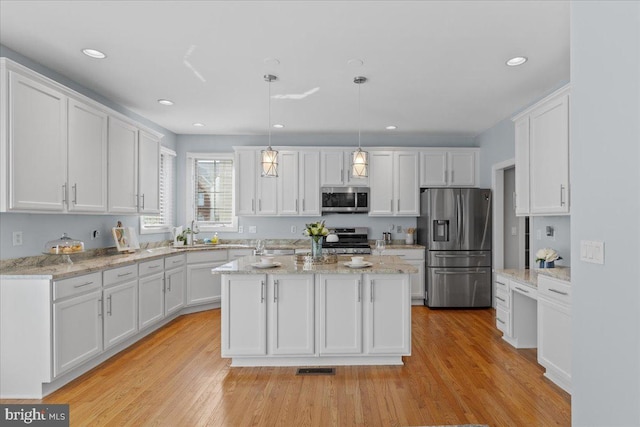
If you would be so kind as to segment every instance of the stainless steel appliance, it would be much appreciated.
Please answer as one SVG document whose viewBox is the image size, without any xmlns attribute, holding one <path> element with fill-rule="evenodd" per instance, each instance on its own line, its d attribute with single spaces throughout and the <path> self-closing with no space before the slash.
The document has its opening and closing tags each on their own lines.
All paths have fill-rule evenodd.
<svg viewBox="0 0 640 427">
<path fill-rule="evenodd" d="M 357 213 L 369 211 L 369 189 L 365 187 L 322 187 L 322 212 L 331 213 Z"/>
<path fill-rule="evenodd" d="M 335 228 L 329 228 L 330 235 L 337 236 L 338 240 L 336 241 L 328 241 L 327 236 L 323 237 L 323 250 L 331 250 L 337 254 L 371 254 L 371 249 L 368 240 L 368 228 L 364 227 L 337 227 Z M 334 238 L 328 240 L 336 240 Z"/>
<path fill-rule="evenodd" d="M 490 189 L 464 188 L 462 189 L 425 189 L 421 194 L 421 215 L 417 220 L 417 229 L 418 243 L 427 247 L 426 268 L 427 297 L 426 305 L 430 307 L 491 307 L 492 276 L 491 269 L 491 193 Z"/>
</svg>

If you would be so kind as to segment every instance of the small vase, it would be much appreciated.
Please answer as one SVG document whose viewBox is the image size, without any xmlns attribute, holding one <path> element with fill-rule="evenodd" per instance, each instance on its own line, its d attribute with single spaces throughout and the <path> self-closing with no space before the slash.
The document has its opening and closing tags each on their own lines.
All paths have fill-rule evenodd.
<svg viewBox="0 0 640 427">
<path fill-rule="evenodd" d="M 554 268 L 555 266 L 555 262 L 553 261 L 549 262 L 546 262 L 545 264 L 545 268 Z"/>
<path fill-rule="evenodd" d="M 405 243 L 408 245 L 413 245 L 414 243 L 414 235 L 410 233 L 407 233 L 405 239 Z"/>
<path fill-rule="evenodd" d="M 315 240 L 317 239 L 312 238 L 311 241 L 311 254 L 314 260 L 315 259 L 320 259 L 322 256 L 322 240 L 320 239 Z"/>
<path fill-rule="evenodd" d="M 541 261 L 539 261 L 539 268 L 545 268 L 545 261 L 543 260 Z"/>
</svg>

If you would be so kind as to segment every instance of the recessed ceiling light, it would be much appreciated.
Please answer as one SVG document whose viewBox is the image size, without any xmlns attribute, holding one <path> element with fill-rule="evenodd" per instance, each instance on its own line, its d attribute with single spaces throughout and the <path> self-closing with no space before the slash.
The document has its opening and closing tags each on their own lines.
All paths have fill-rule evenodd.
<svg viewBox="0 0 640 427">
<path fill-rule="evenodd" d="M 198 122 L 192 124 L 194 125 L 192 126 L 197 127 L 204 127 L 205 125 L 205 124 Z"/>
<path fill-rule="evenodd" d="M 89 48 L 86 48 L 82 50 L 84 54 L 92 58 L 98 59 L 102 59 L 106 58 L 106 54 L 98 50 Z"/>
<path fill-rule="evenodd" d="M 175 104 L 171 101 L 167 99 L 158 99 L 160 100 L 156 101 L 162 105 L 169 106 L 173 105 Z"/>
<path fill-rule="evenodd" d="M 276 128 L 280 129 L 286 127 L 282 124 L 274 124 L 273 127 Z"/>
<path fill-rule="evenodd" d="M 527 57 L 517 56 L 518 57 L 514 57 L 506 61 L 506 65 L 511 66 L 518 66 L 524 64 L 528 59 Z"/>
<path fill-rule="evenodd" d="M 269 65 L 276 66 L 280 64 L 280 62 L 277 58 L 273 58 L 270 57 L 266 58 L 262 61 L 267 65 Z"/>
<path fill-rule="evenodd" d="M 388 125 L 390 126 L 386 126 L 385 129 L 389 130 L 393 130 L 397 129 L 397 126 L 393 125 Z"/>
<path fill-rule="evenodd" d="M 360 59 L 355 58 L 353 59 L 348 60 L 348 65 L 354 67 L 359 67 L 363 65 L 364 63 L 364 61 Z"/>
</svg>

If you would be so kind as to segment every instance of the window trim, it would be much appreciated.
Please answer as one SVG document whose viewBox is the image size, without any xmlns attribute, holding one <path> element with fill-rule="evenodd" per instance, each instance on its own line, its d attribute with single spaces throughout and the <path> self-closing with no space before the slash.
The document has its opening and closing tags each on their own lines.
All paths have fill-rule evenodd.
<svg viewBox="0 0 640 427">
<path fill-rule="evenodd" d="M 144 226 L 144 216 L 158 216 L 156 215 L 139 215 L 139 229 L 141 235 L 152 234 L 162 234 L 171 232 L 174 227 L 175 219 L 176 191 L 171 191 L 173 198 L 172 196 L 171 204 L 175 207 L 172 208 L 173 216 L 171 219 L 171 223 L 160 226 Z M 177 163 L 177 153 L 173 150 L 163 146 L 160 146 L 160 153 L 162 158 L 162 154 L 173 157 Z M 177 168 L 177 164 L 174 163 L 173 172 L 173 180 L 170 184 L 175 189 L 175 184 Z"/>
<path fill-rule="evenodd" d="M 236 214 L 235 199 L 236 201 L 236 161 L 234 153 L 222 152 L 211 152 L 207 153 L 193 152 L 187 152 L 185 161 L 186 165 L 186 193 L 185 201 L 186 223 L 188 228 L 194 218 L 195 207 L 194 203 L 195 199 L 195 180 L 194 159 L 208 159 L 213 160 L 218 159 L 233 160 L 232 177 L 232 221 L 230 226 L 215 226 L 198 223 L 199 230 L 203 232 L 238 232 L 238 218 Z"/>
</svg>

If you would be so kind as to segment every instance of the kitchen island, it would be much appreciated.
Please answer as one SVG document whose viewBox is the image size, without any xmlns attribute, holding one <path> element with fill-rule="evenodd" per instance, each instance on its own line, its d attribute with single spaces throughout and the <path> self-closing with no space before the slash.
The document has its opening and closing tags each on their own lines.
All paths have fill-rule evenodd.
<svg viewBox="0 0 640 427">
<path fill-rule="evenodd" d="M 273 267 L 263 268 L 258 257 L 248 256 L 212 269 L 212 274 L 222 274 L 221 355 L 232 359 L 232 366 L 300 366 L 355 365 L 403 365 L 402 358 L 411 354 L 411 314 L 410 275 L 418 269 L 395 256 L 365 256 L 365 262 L 372 265 L 361 268 L 348 267 L 349 257 L 338 257 L 338 262 L 331 264 L 296 263 L 294 256 L 282 256 L 273 258 Z"/>
</svg>

